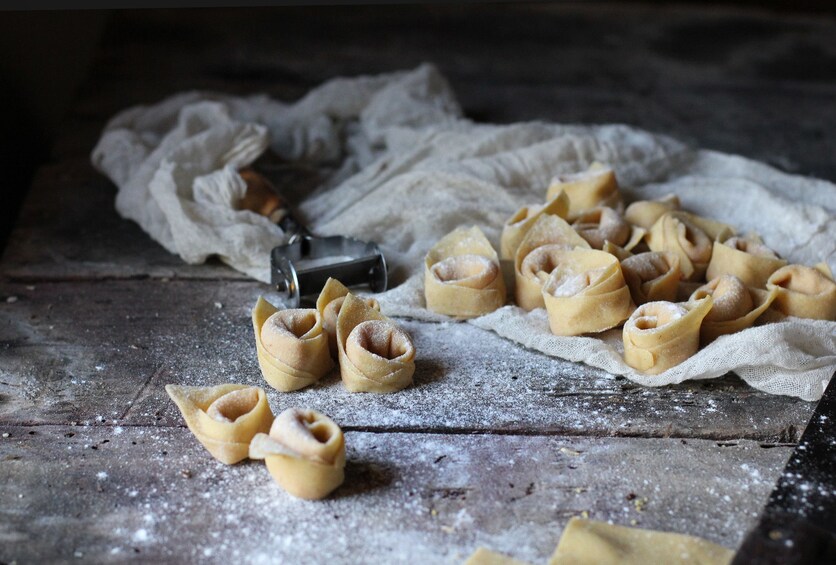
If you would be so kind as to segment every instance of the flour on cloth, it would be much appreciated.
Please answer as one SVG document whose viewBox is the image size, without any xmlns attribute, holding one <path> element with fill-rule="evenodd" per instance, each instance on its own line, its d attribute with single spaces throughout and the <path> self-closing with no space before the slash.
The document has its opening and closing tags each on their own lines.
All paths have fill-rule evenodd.
<svg viewBox="0 0 836 565">
<path fill-rule="evenodd" d="M 684 209 L 734 225 L 740 234 L 756 230 L 766 244 L 791 262 L 811 265 L 824 260 L 836 271 L 836 186 L 829 182 L 787 174 L 742 157 L 691 148 L 676 140 L 623 125 L 582 126 L 536 122 L 501 125 L 478 124 L 462 118 L 456 99 L 444 78 L 429 64 L 413 71 L 328 81 L 294 104 L 284 104 L 262 96 L 240 98 L 204 93 L 184 93 L 152 106 L 127 109 L 110 121 L 93 153 L 93 163 L 119 187 L 116 203 L 118 213 L 139 223 L 153 238 L 189 263 L 200 263 L 212 254 L 257 280 L 268 281 L 269 249 L 286 240 L 282 230 L 259 215 L 233 207 L 246 188 L 236 170 L 253 162 L 268 147 L 283 158 L 338 166 L 337 171 L 305 201 L 297 212 L 317 235 L 347 235 L 378 242 L 386 255 L 395 288 L 377 297 L 385 314 L 433 321 L 448 320 L 425 309 L 422 278 L 423 256 L 436 241 L 459 226 L 478 225 L 498 250 L 502 224 L 519 206 L 542 203 L 553 176 L 578 172 L 597 160 L 614 168 L 627 201 L 678 194 Z M 543 353 L 591 365 L 649 386 L 716 377 L 732 370 L 760 391 L 818 400 L 836 368 L 836 323 L 790 318 L 719 338 L 685 362 L 657 376 L 644 376 L 622 362 L 621 330 L 611 330 L 597 337 L 560 337 L 550 334 L 544 309 L 528 313 L 512 305 L 469 322 Z"/>
</svg>

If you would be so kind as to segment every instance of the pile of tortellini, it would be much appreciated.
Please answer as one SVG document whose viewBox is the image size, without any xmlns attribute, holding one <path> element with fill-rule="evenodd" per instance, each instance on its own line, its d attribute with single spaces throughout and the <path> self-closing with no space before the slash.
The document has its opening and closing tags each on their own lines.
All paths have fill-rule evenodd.
<svg viewBox="0 0 836 565">
<path fill-rule="evenodd" d="M 783 315 L 836 321 L 836 282 L 825 263 L 813 267 L 789 264 L 764 244 L 757 234 L 737 235 L 732 226 L 682 210 L 676 195 L 653 201 L 637 201 L 624 208 L 614 170 L 596 162 L 587 171 L 555 178 L 547 190 L 547 204 L 522 207 L 503 225 L 499 256 L 478 227 L 458 228 L 441 239 L 426 255 L 424 274 L 425 300 L 429 310 L 458 318 L 471 318 L 489 313 L 504 305 L 508 295 L 502 266 L 513 270 L 513 297 L 517 305 L 526 310 L 546 308 L 551 333 L 561 336 L 593 334 L 623 325 L 624 361 L 633 368 L 648 374 L 659 374 L 685 360 L 699 349 L 720 336 L 748 328 L 758 320 Z"/>
<path fill-rule="evenodd" d="M 260 297 L 251 313 L 259 363 L 264 379 L 278 391 L 289 392 L 311 385 L 327 374 L 338 361 L 343 382 L 349 391 L 386 393 L 398 391 L 411 384 L 415 368 L 415 348 L 408 334 L 379 312 L 379 306 L 374 299 L 364 300 L 352 294 L 337 280 L 330 278 L 319 296 L 316 308 L 279 310 Z M 324 414 L 308 409 L 288 408 L 274 418 L 262 388 L 237 384 L 224 384 L 215 387 L 166 386 L 166 391 L 178 407 L 191 431 L 212 456 L 226 464 L 235 464 L 247 458 L 264 460 L 271 475 L 290 495 L 311 500 L 324 498 L 344 481 L 345 441 L 340 427 Z"/>
</svg>

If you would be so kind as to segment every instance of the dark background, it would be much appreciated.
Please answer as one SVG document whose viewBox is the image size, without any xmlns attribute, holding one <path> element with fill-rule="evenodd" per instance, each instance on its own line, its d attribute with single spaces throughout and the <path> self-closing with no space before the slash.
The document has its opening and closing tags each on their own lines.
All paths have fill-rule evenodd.
<svg viewBox="0 0 836 565">
<path fill-rule="evenodd" d="M 22 200 L 38 165 L 48 159 L 51 145 L 76 93 L 92 67 L 95 53 L 111 13 L 102 11 L 48 11 L 14 12 L 0 12 L 0 125 L 0 162 L 5 173 L 0 189 L 0 251 L 4 246 Z"/>
<path fill-rule="evenodd" d="M 5 173 L 0 190 L 0 251 L 3 247 L 37 166 L 49 160 L 51 145 L 87 76 L 107 63 L 108 46 L 122 41 L 120 22 L 143 17 L 142 11 L 65 10 L 61 11 L 0 11 L 0 124 L 0 162 Z M 303 45 L 305 34 L 322 34 L 322 21 L 342 18 L 352 7 L 281 7 L 241 8 L 236 12 L 251 14 L 254 22 L 284 21 L 289 13 L 294 22 L 295 45 Z M 704 2 L 682 6 L 710 13 L 730 8 L 766 12 L 780 20 L 802 14 L 831 19 L 836 11 L 836 2 L 806 0 L 793 2 L 773 1 Z M 797 63 L 791 62 L 773 73 L 779 82 L 784 74 L 789 81 L 797 81 L 799 71 L 805 81 L 817 75 L 836 74 L 836 60 L 815 52 L 807 53 L 797 53 Z M 494 4 L 469 3 L 465 7 L 449 8 L 458 11 L 454 20 L 467 27 L 471 12 L 479 23 L 486 42 L 502 34 L 507 22 L 495 17 L 484 18 L 481 14 L 497 12 L 502 7 Z M 717 43 L 704 33 L 696 41 L 689 56 L 705 57 L 716 63 L 736 30 L 727 26 L 717 30 Z M 404 25 L 398 13 L 415 14 L 417 18 L 447 8 L 427 6 L 420 8 L 396 5 L 377 8 L 366 6 L 357 10 L 378 11 L 382 30 L 390 18 L 398 25 Z M 219 26 L 229 12 L 207 8 L 194 11 L 205 25 L 214 19 Z M 454 26 L 440 30 L 454 49 L 457 30 Z M 183 34 L 187 42 L 190 31 L 172 24 L 171 35 Z M 392 39 L 370 35 L 368 42 L 380 41 L 383 50 Z M 573 30 L 554 29 L 555 42 L 565 41 L 565 33 Z M 156 22 L 165 21 L 170 12 L 158 11 L 153 15 Z M 673 55 L 687 45 L 687 38 L 683 43 L 669 46 Z M 125 92 L 125 105 L 139 102 L 130 92 Z M 502 120 L 502 115 L 470 116 L 477 119 Z M 601 3 L 594 8 L 606 13 L 614 4 Z M 362 73 L 367 69 L 345 68 L 345 74 Z M 183 23 L 181 12 L 171 21 Z M 240 76 L 244 86 L 253 77 Z M 335 33 L 332 20 L 326 33 Z M 769 28 L 753 32 L 768 35 Z M 814 168 L 807 173 L 827 174 Z M 741 34 L 752 34 L 752 29 L 742 29 Z M 435 40 L 427 37 L 428 50 Z M 670 9 L 671 3 L 657 3 Z M 448 53 L 451 61 L 456 53 Z M 338 31 L 334 41 L 339 42 Z"/>
</svg>

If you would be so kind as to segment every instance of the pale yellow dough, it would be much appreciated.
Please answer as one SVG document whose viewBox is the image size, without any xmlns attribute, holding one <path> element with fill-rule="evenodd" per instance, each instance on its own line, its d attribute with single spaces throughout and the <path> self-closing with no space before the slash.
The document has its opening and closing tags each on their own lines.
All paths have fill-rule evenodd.
<svg viewBox="0 0 836 565">
<path fill-rule="evenodd" d="M 801 265 L 788 265 L 777 270 L 769 278 L 767 282 L 767 289 L 777 293 L 773 304 L 774 308 L 786 315 L 814 319 L 836 321 L 836 285 L 831 272 L 825 263 L 821 263 L 814 268 Z"/>
<path fill-rule="evenodd" d="M 336 321 L 344 300 L 350 291 L 340 281 L 329 277 L 320 294 L 317 300 L 316 307 L 321 317 L 323 329 L 327 333 L 329 350 L 332 358 L 336 360 L 338 357 L 338 351 L 336 335 Z M 365 298 L 364 300 L 367 305 L 372 308 L 379 311 L 380 306 L 377 300 L 373 298 Z"/>
<path fill-rule="evenodd" d="M 732 275 L 724 275 L 714 279 L 697 289 L 691 296 L 692 301 L 701 299 L 710 295 L 713 299 L 712 308 L 703 320 L 700 330 L 701 344 L 707 344 L 720 336 L 736 332 L 751 327 L 755 322 L 769 307 L 778 293 L 774 289 L 769 292 L 759 289 L 749 288 L 738 278 Z"/>
<path fill-rule="evenodd" d="M 529 565 L 527 562 L 521 561 L 499 553 L 480 547 L 462 564 L 465 565 Z"/>
<path fill-rule="evenodd" d="M 213 457 L 226 464 L 233 464 L 247 458 L 250 440 L 258 433 L 268 431 L 274 418 L 262 388 L 237 384 L 226 384 L 210 387 L 181 386 L 169 384 L 164 389 L 178 407 L 189 429 Z"/>
<path fill-rule="evenodd" d="M 572 225 L 579 235 L 585 239 L 593 249 L 602 249 L 607 241 L 628 251 L 634 248 L 643 238 L 647 231 L 643 228 L 631 226 L 613 209 L 608 207 L 598 207 L 579 214 L 574 220 Z"/>
<path fill-rule="evenodd" d="M 664 214 L 655 222 L 647 236 L 647 242 L 651 251 L 674 253 L 679 256 L 681 277 L 685 280 L 691 281 L 700 280 L 704 275 L 711 257 L 712 249 L 712 240 L 704 231 L 691 221 L 691 217 L 683 212 L 669 212 Z"/>
<path fill-rule="evenodd" d="M 680 275 L 680 260 L 678 255 L 668 252 L 646 252 L 622 259 L 621 264 L 623 275 L 628 286 L 633 300 L 638 305 L 655 301 L 676 301 Z"/>
<path fill-rule="evenodd" d="M 565 249 L 571 249 L 577 247 L 589 249 L 589 244 L 564 220 L 555 216 L 543 216 L 537 220 L 518 247 L 515 257 L 515 300 L 518 306 L 529 311 L 539 307 L 545 307 L 542 291 L 542 286 L 557 265 L 555 253 Z"/>
<path fill-rule="evenodd" d="M 703 217 L 689 212 L 682 211 L 674 212 L 675 215 L 686 219 L 699 228 L 713 241 L 725 241 L 735 235 L 735 229 L 731 225 L 708 218 Z"/>
<path fill-rule="evenodd" d="M 323 328 L 319 312 L 314 309 L 296 309 L 278 310 L 260 296 L 252 312 L 252 320 L 255 336 L 258 360 L 264 378 L 275 389 L 285 392 L 297 390 L 313 384 L 330 371 L 334 365 L 328 350 L 328 337 Z"/>
<path fill-rule="evenodd" d="M 555 197 L 543 206 L 527 206 L 521 208 L 507 220 L 503 227 L 500 244 L 500 259 L 505 260 L 513 260 L 517 249 L 525 236 L 540 216 L 545 215 L 553 215 L 566 218 L 569 206 L 569 200 L 565 193 L 561 191 Z"/>
<path fill-rule="evenodd" d="M 676 195 L 670 194 L 658 200 L 644 201 L 637 201 L 630 204 L 625 211 L 625 219 L 631 224 L 649 230 L 662 214 L 680 209 L 680 203 L 679 199 Z"/>
<path fill-rule="evenodd" d="M 632 251 L 627 250 L 620 246 L 614 244 L 608 241 L 603 244 L 602 250 L 617 257 L 621 262 L 625 259 L 634 255 Z"/>
<path fill-rule="evenodd" d="M 734 555 L 734 551 L 694 536 L 613 525 L 603 522 L 572 518 L 564 529 L 558 545 L 548 564 L 551 565 L 729 565 Z"/>
<path fill-rule="evenodd" d="M 430 249 L 425 258 L 424 281 L 425 297 L 428 309 L 438 313 L 459 318 L 470 318 L 489 313 L 504 305 L 506 298 L 506 289 L 497 254 L 478 226 L 469 228 L 458 228 L 441 239 Z"/>
<path fill-rule="evenodd" d="M 408 334 L 379 312 L 371 308 L 353 294 L 348 294 L 345 299 L 337 320 L 337 336 L 341 377 L 347 390 L 355 392 L 392 393 L 411 385 L 415 370 L 415 348 Z"/>
<path fill-rule="evenodd" d="M 623 329 L 624 359 L 628 365 L 642 372 L 653 375 L 658 374 L 686 360 L 699 349 L 701 323 L 712 307 L 712 298 L 710 295 L 700 300 L 683 303 L 677 303 L 661 301 L 647 303 L 638 307 L 625 324 Z"/>
<path fill-rule="evenodd" d="M 543 286 L 542 291 L 551 331 L 556 335 L 567 336 L 604 331 L 618 325 L 628 318 L 635 308 L 623 276 L 618 259 L 612 255 L 603 251 L 577 248 L 570 250 L 557 250 L 554 255 L 556 266 Z"/>
<path fill-rule="evenodd" d="M 569 216 L 573 217 L 587 210 L 601 206 L 608 206 L 614 208 L 621 208 L 621 198 L 617 181 L 614 171 L 611 168 L 595 161 L 586 171 L 567 175 L 562 175 L 553 179 L 547 191 L 546 200 L 549 201 L 555 198 L 561 191 L 565 192 L 569 199 Z"/>
<path fill-rule="evenodd" d="M 734 237 L 722 242 L 714 241 L 712 255 L 706 273 L 706 279 L 710 280 L 726 274 L 735 276 L 742 280 L 747 286 L 757 288 L 765 288 L 769 276 L 780 268 L 786 265 L 787 261 L 780 258 L 770 249 L 759 242 L 744 238 Z"/>
<path fill-rule="evenodd" d="M 269 472 L 278 484 L 290 494 L 296 497 L 311 500 L 323 499 L 344 482 L 345 444 L 343 432 L 330 418 L 314 410 L 290 408 L 283 411 L 275 420 L 268 433 L 258 433 L 249 445 L 249 458 L 254 459 L 264 459 Z"/>
</svg>

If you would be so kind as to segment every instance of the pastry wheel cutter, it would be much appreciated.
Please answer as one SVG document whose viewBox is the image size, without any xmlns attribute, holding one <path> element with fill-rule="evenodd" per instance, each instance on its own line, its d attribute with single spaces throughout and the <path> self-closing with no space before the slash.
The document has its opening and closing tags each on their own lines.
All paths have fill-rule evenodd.
<svg viewBox="0 0 836 565">
<path fill-rule="evenodd" d="M 290 235 L 289 243 L 271 249 L 271 283 L 291 308 L 300 307 L 303 297 L 319 294 L 329 277 L 335 278 L 348 287 L 366 285 L 375 293 L 385 291 L 388 285 L 387 266 L 384 256 L 376 244 L 344 236 L 317 237 L 313 235 L 289 213 L 278 223 L 283 230 Z"/>
</svg>

